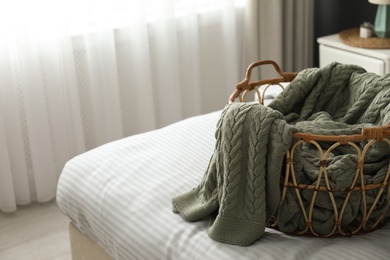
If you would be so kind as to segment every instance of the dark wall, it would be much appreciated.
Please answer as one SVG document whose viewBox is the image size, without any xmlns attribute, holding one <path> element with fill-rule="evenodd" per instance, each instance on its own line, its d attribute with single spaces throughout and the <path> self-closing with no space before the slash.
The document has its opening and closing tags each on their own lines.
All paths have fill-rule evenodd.
<svg viewBox="0 0 390 260">
<path fill-rule="evenodd" d="M 374 24 L 377 6 L 368 2 L 368 0 L 315 0 L 314 15 L 314 39 L 315 43 L 314 52 L 314 66 L 319 67 L 319 56 L 317 38 L 326 35 L 338 33 L 343 30 L 355 27 L 359 27 L 361 23 L 367 21 Z"/>
</svg>

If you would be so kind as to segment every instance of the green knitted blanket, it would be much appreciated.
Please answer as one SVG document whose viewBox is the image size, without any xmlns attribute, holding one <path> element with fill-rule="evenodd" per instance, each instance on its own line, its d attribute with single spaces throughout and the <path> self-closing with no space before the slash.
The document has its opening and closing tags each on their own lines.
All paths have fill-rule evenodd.
<svg viewBox="0 0 390 260">
<path fill-rule="evenodd" d="M 247 246 L 261 237 L 270 218 L 278 211 L 280 229 L 285 232 L 290 232 L 303 227 L 305 223 L 292 192 L 287 193 L 286 203 L 279 207 L 280 195 L 280 181 L 285 153 L 293 142 L 292 133 L 296 131 L 317 134 L 330 135 L 353 134 L 360 133 L 362 128 L 385 125 L 390 122 L 390 76 L 379 76 L 365 71 L 357 66 L 333 63 L 323 68 L 307 69 L 299 73 L 292 83 L 267 107 L 258 104 L 236 103 L 225 106 L 217 125 L 215 149 L 203 178 L 198 186 L 186 193 L 173 198 L 173 211 L 181 214 L 183 218 L 189 221 L 195 221 L 211 215 L 213 219 L 208 229 L 208 235 L 214 240 L 237 245 Z M 327 165 L 332 187 L 337 188 L 347 187 L 351 182 L 357 161 L 356 155 L 347 146 L 341 146 L 331 154 Z M 380 182 L 383 178 L 389 162 L 390 152 L 389 146 L 379 142 L 369 152 L 364 164 L 366 177 L 365 182 L 370 183 Z M 299 183 L 316 184 L 318 173 L 318 154 L 307 145 L 303 145 L 294 159 L 294 169 L 299 175 Z M 333 225 L 332 207 L 327 199 L 319 193 L 313 214 L 314 219 L 313 228 L 320 234 L 326 234 Z M 361 198 L 357 195 L 352 195 L 342 223 L 351 223 L 359 216 Z M 389 205 L 388 196 L 382 196 L 380 203 L 382 209 Z M 305 203 L 309 203 L 311 194 L 302 193 Z M 336 197 L 336 203 L 342 203 L 343 197 Z M 368 200 L 373 199 L 375 194 L 367 194 Z M 325 148 L 330 145 L 324 142 L 320 144 Z M 364 141 L 357 145 L 364 146 Z"/>
</svg>

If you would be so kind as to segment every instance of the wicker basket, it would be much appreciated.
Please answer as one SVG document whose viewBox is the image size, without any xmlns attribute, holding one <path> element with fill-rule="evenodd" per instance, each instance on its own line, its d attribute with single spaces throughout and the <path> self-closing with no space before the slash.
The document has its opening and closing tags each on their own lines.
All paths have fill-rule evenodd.
<svg viewBox="0 0 390 260">
<path fill-rule="evenodd" d="M 367 152 L 376 142 L 386 142 L 390 147 L 390 142 L 388 138 L 390 135 L 390 125 L 380 127 L 370 128 L 363 129 L 361 134 L 353 135 L 333 136 L 327 135 L 316 135 L 304 133 L 294 133 L 292 138 L 299 139 L 289 149 L 286 154 L 285 165 L 285 174 L 281 180 L 282 191 L 280 205 L 281 207 L 286 199 L 286 194 L 288 190 L 294 194 L 305 222 L 305 227 L 292 233 L 298 235 L 313 235 L 319 237 L 329 237 L 337 235 L 348 236 L 371 231 L 380 227 L 385 221 L 385 216 L 389 209 L 389 205 L 381 209 L 381 213 L 374 216 L 372 214 L 377 208 L 381 197 L 386 196 L 390 200 L 390 187 L 389 183 L 390 173 L 390 164 L 388 167 L 385 176 L 381 182 L 373 184 L 365 184 L 364 179 L 364 160 Z M 255 91 L 258 96 L 259 103 L 263 104 L 265 93 L 270 86 L 274 85 L 278 85 L 282 87 L 281 82 L 291 82 L 298 73 L 288 73 L 282 72 L 279 66 L 272 60 L 256 61 L 248 67 L 245 79 L 237 85 L 236 89 L 229 98 L 229 103 L 232 103 L 237 98 L 244 103 L 246 94 L 250 91 Z M 358 159 L 354 177 L 349 187 L 344 189 L 332 189 L 328 175 L 327 164 L 327 160 L 331 152 L 339 146 L 351 146 L 355 150 Z M 293 167 L 294 157 L 298 146 L 308 144 L 315 146 L 318 150 L 319 157 L 317 163 L 319 164 L 317 185 L 313 185 L 303 184 L 298 182 L 297 174 Z M 313 208 L 317 198 L 320 193 L 326 193 L 329 200 L 332 206 L 334 215 L 333 226 L 328 234 L 318 234 L 313 227 Z M 359 193 L 362 199 L 360 204 L 361 214 L 353 223 L 346 226 L 343 225 L 343 217 L 349 200 L 354 193 Z M 252 69 L 261 65 L 273 65 L 276 71 L 282 77 L 254 82 L 250 82 Z M 304 205 L 302 197 L 302 191 L 311 191 L 311 197 L 309 205 Z M 344 203 L 337 205 L 335 201 L 335 194 L 343 193 Z M 276 214 L 268 225 L 269 227 L 278 228 L 278 217 Z M 366 196 L 370 192 L 376 194 L 373 203 L 367 203 Z M 355 144 L 355 142 L 364 140 L 368 141 L 363 150 Z M 318 142 L 331 142 L 330 147 L 324 150 Z M 259 90 L 259 86 L 264 86 L 261 92 Z"/>
</svg>

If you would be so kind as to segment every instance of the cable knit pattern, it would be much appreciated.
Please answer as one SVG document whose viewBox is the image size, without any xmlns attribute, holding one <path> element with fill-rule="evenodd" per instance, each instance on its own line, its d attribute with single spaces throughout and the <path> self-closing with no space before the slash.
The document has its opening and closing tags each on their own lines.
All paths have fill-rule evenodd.
<svg viewBox="0 0 390 260">
<path fill-rule="evenodd" d="M 216 148 L 210 162 L 201 184 L 188 193 L 172 198 L 175 211 L 180 213 L 186 220 L 193 221 L 206 216 L 218 208 L 218 215 L 208 229 L 209 236 L 218 241 L 245 246 L 251 244 L 263 234 L 269 217 L 275 212 L 280 196 L 279 183 L 281 166 L 283 161 L 283 157 L 290 143 L 291 135 L 290 127 L 282 120 L 283 116 L 279 112 L 257 104 L 236 103 L 226 106 L 218 123 L 218 128 L 216 134 Z M 271 130 L 276 139 L 269 138 Z M 266 205 L 268 200 L 272 201 L 271 205 Z"/>
<path fill-rule="evenodd" d="M 225 131 L 224 132 L 225 136 L 222 137 L 224 159 L 222 164 L 226 165 L 226 175 L 225 173 L 223 182 L 220 182 L 218 187 L 224 195 L 221 201 L 220 214 L 227 215 L 236 208 L 239 190 L 241 167 L 242 151 L 244 128 L 243 122 L 245 121 L 248 111 L 251 107 L 246 104 L 239 106 L 231 106 L 229 111 L 231 115 L 227 117 L 226 124 L 224 127 Z"/>
<path fill-rule="evenodd" d="M 200 184 L 191 191 L 173 198 L 173 211 L 180 213 L 187 221 L 195 221 L 208 216 L 215 216 L 210 223 L 208 234 L 214 240 L 232 244 L 246 246 L 251 244 L 263 235 L 266 225 L 277 210 L 280 230 L 290 233 L 305 224 L 296 202 L 294 192 L 288 191 L 285 203 L 279 209 L 280 195 L 280 182 L 285 154 L 292 142 L 293 131 L 326 135 L 345 135 L 359 133 L 362 128 L 385 125 L 390 122 L 390 76 L 380 76 L 366 72 L 361 67 L 334 63 L 322 68 L 310 68 L 299 73 L 292 83 L 267 107 L 257 104 L 235 103 L 226 106 L 222 112 L 216 131 L 216 144 L 207 169 Z M 331 187 L 336 188 L 349 187 L 357 161 L 351 147 L 341 146 L 331 153 L 326 163 Z M 302 145 L 294 155 L 294 167 L 300 183 L 315 184 L 318 174 L 318 155 L 311 145 Z M 378 182 L 384 176 L 390 155 L 390 148 L 382 143 L 371 147 L 365 159 L 364 170 L 369 175 L 364 179 L 369 183 Z M 327 199 L 328 195 L 319 193 L 313 212 L 313 226 L 318 233 L 325 234 L 333 226 L 332 208 Z M 349 207 L 346 211 L 342 222 L 352 222 L 359 211 L 360 194 L 352 194 Z M 311 195 L 309 191 L 302 191 L 303 202 L 308 204 Z M 384 198 L 381 202 L 384 208 L 390 202 Z M 329 143 L 319 143 L 325 149 L 329 147 Z M 336 196 L 336 203 L 340 204 L 343 199 Z M 368 200 L 375 197 L 367 192 Z M 364 147 L 364 142 L 357 144 Z M 380 214 L 379 210 L 372 215 Z"/>
</svg>

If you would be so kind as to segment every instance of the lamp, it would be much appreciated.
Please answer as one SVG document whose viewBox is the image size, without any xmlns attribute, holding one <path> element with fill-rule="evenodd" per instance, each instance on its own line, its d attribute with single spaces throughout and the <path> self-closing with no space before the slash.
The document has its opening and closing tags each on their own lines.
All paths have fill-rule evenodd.
<svg viewBox="0 0 390 260">
<path fill-rule="evenodd" d="M 375 20 L 375 31 L 377 35 L 377 37 L 383 38 L 388 37 L 390 37 L 390 0 L 367 0 L 371 3 L 374 4 L 378 4 L 378 7 Z"/>
</svg>

